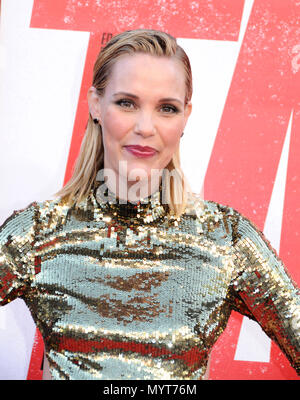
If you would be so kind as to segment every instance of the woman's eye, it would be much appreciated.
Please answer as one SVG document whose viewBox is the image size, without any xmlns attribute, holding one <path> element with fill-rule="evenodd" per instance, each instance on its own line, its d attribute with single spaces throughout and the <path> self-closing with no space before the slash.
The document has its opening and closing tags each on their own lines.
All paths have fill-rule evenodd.
<svg viewBox="0 0 300 400">
<path fill-rule="evenodd" d="M 178 111 L 178 110 L 175 106 L 169 105 L 163 105 L 162 108 L 164 112 L 169 113 L 177 113 Z"/>
<path fill-rule="evenodd" d="M 119 100 L 115 103 L 121 106 L 121 107 L 128 108 L 132 108 L 130 107 L 134 105 L 133 104 L 131 101 L 124 99 L 120 99 L 122 100 Z"/>
<path fill-rule="evenodd" d="M 130 109 L 134 109 L 135 107 L 135 103 L 130 100 L 125 99 L 121 99 L 117 101 L 116 100 L 116 104 L 123 108 Z M 165 113 L 168 114 L 178 113 L 178 109 L 175 106 L 166 104 L 167 105 L 162 105 L 160 109 Z"/>
</svg>

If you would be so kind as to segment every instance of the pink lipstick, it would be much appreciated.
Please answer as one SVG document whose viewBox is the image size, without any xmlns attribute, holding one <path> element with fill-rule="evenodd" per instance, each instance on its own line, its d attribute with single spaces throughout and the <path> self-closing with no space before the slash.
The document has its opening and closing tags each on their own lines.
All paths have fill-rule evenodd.
<svg viewBox="0 0 300 400">
<path fill-rule="evenodd" d="M 153 156 L 158 152 L 153 148 L 148 146 L 130 145 L 129 146 L 125 146 L 128 151 L 132 154 L 138 157 L 149 157 Z"/>
</svg>

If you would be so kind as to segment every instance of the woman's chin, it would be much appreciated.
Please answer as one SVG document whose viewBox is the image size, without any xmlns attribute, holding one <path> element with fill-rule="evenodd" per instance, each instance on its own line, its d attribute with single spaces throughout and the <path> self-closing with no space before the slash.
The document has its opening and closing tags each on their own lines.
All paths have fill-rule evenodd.
<svg viewBox="0 0 300 400">
<path fill-rule="evenodd" d="M 151 179 L 151 177 L 157 170 L 153 167 L 148 166 L 141 162 L 126 162 L 121 168 L 120 172 L 122 176 L 127 176 L 128 180 L 132 181 L 147 180 Z"/>
</svg>

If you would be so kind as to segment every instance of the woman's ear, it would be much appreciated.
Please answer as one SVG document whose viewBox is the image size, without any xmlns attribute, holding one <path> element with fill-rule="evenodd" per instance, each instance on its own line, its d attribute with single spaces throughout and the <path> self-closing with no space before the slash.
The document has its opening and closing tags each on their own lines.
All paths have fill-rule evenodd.
<svg viewBox="0 0 300 400">
<path fill-rule="evenodd" d="M 190 100 L 185 106 L 185 112 L 187 116 L 188 117 L 189 117 L 192 111 L 192 104 Z"/>
<path fill-rule="evenodd" d="M 87 96 L 89 108 L 90 116 L 91 114 L 92 119 L 97 119 L 100 121 L 101 119 L 100 100 L 99 96 L 95 87 L 93 86 L 91 86 L 88 91 Z"/>
<path fill-rule="evenodd" d="M 192 104 L 190 101 L 185 105 L 184 114 L 185 122 L 184 124 L 186 125 L 188 119 L 192 111 Z"/>
</svg>

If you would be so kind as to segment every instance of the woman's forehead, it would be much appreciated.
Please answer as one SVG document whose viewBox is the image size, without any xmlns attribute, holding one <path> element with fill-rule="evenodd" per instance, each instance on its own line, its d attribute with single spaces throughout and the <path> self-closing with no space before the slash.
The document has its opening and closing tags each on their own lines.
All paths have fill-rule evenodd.
<svg viewBox="0 0 300 400">
<path fill-rule="evenodd" d="M 155 56 L 150 54 L 138 53 L 125 55 L 116 61 L 112 68 L 108 82 L 108 86 L 110 86 L 112 90 L 119 91 L 128 91 L 131 87 L 138 89 L 143 87 L 155 89 L 167 89 L 176 93 L 179 91 L 185 91 L 185 74 L 184 69 L 180 62 L 175 57 Z"/>
<path fill-rule="evenodd" d="M 177 58 L 173 57 L 153 55 L 148 53 L 137 52 L 135 53 L 125 54 L 119 57 L 114 63 L 112 70 L 122 70 L 126 67 L 127 71 L 131 70 L 135 70 L 140 67 L 143 68 L 147 67 L 151 68 L 166 69 L 164 68 L 172 69 L 180 74 L 184 74 L 184 70 L 181 62 Z"/>
</svg>

